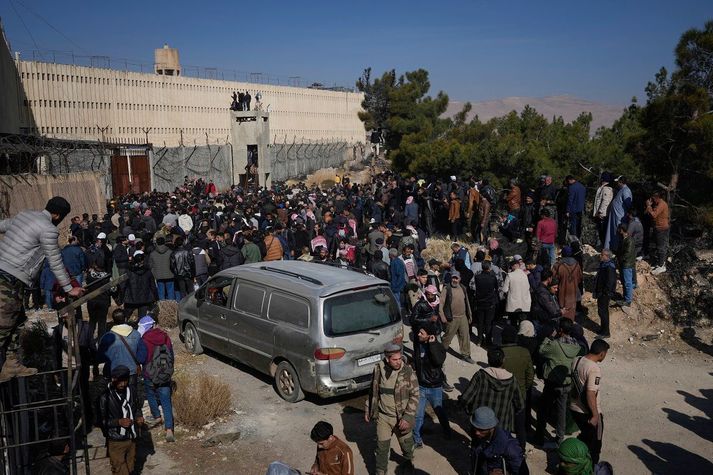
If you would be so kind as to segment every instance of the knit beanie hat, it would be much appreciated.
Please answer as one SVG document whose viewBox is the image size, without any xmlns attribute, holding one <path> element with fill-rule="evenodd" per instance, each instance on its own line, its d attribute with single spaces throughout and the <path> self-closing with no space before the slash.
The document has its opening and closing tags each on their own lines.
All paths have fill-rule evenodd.
<svg viewBox="0 0 713 475">
<path fill-rule="evenodd" d="M 48 201 L 46 205 L 45 210 L 52 214 L 58 214 L 60 217 L 60 221 L 70 213 L 71 207 L 68 201 L 62 197 L 58 196 L 55 196 Z"/>
</svg>

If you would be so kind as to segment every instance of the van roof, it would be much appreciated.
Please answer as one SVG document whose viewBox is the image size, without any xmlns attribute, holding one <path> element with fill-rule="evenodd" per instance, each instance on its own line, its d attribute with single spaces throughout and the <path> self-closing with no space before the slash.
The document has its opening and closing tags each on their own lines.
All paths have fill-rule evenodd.
<svg viewBox="0 0 713 475">
<path fill-rule="evenodd" d="M 295 260 L 282 260 L 247 264 L 234 267 L 221 271 L 219 275 L 238 277 L 260 284 L 267 285 L 303 295 L 311 295 L 317 297 L 324 297 L 338 292 L 356 287 L 363 287 L 383 285 L 388 285 L 387 282 L 370 275 L 334 266 Z"/>
</svg>

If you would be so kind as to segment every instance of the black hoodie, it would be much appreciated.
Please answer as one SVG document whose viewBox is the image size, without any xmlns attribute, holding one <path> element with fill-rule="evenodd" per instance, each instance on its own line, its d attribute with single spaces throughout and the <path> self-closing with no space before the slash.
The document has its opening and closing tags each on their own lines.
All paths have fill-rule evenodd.
<svg viewBox="0 0 713 475">
<path fill-rule="evenodd" d="M 242 253 L 241 249 L 231 243 L 230 245 L 224 247 L 220 250 L 221 258 L 221 266 L 220 271 L 235 266 L 242 265 L 245 261 L 244 255 Z"/>
</svg>

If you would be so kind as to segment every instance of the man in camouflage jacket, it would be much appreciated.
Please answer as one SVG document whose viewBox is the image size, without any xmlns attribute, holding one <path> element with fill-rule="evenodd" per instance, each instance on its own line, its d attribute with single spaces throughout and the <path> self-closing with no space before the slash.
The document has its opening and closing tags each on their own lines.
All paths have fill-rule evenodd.
<svg viewBox="0 0 713 475">
<path fill-rule="evenodd" d="M 412 431 L 415 424 L 415 418 L 419 397 L 419 389 L 417 377 L 413 369 L 404 362 L 399 345 L 391 344 L 386 347 L 384 360 L 375 365 L 370 393 L 366 402 L 365 421 L 375 420 L 377 424 L 377 447 L 375 453 L 377 475 L 385 475 L 388 467 L 391 437 L 395 432 L 406 462 L 403 467 L 404 474 L 413 472 L 414 441 Z"/>
</svg>

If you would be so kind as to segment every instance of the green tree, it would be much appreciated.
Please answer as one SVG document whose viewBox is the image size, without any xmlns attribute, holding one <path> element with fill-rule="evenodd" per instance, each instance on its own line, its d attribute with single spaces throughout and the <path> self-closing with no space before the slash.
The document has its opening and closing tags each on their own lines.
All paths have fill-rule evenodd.
<svg viewBox="0 0 713 475">
<path fill-rule="evenodd" d="M 359 111 L 359 117 L 363 122 L 367 131 L 385 128 L 389 115 L 389 95 L 395 84 L 396 79 L 395 70 L 385 72 L 381 78 L 377 78 L 372 83 L 371 76 L 371 68 L 366 68 L 356 83 L 357 89 L 364 94 L 364 99 L 362 102 L 363 111 Z"/>
<path fill-rule="evenodd" d="M 382 128 L 388 156 L 397 170 L 403 172 L 409 170 L 409 164 L 415 157 L 416 146 L 435 139 L 453 124 L 450 120 L 440 118 L 448 106 L 448 96 L 441 91 L 434 99 L 427 95 L 430 87 L 427 71 L 421 69 L 403 74 L 396 79 L 395 71 L 388 71 L 379 79 L 371 81 L 371 69 L 367 68 L 362 76 L 357 82 L 357 88 L 365 94 L 363 104 L 364 112 L 359 115 L 367 129 Z M 402 142 L 406 145 L 402 149 Z"/>
<path fill-rule="evenodd" d="M 713 39 L 713 21 L 708 21 L 703 30 L 691 29 L 683 34 L 676 49 L 676 59 L 677 69 L 670 76 L 663 67 L 646 89 L 648 101 L 639 113 L 639 119 L 643 132 L 632 139 L 630 147 L 646 173 L 653 178 L 668 185 L 669 190 L 678 188 L 687 200 L 697 203 L 711 202 L 709 189 L 713 182 L 713 124 Z"/>
</svg>

